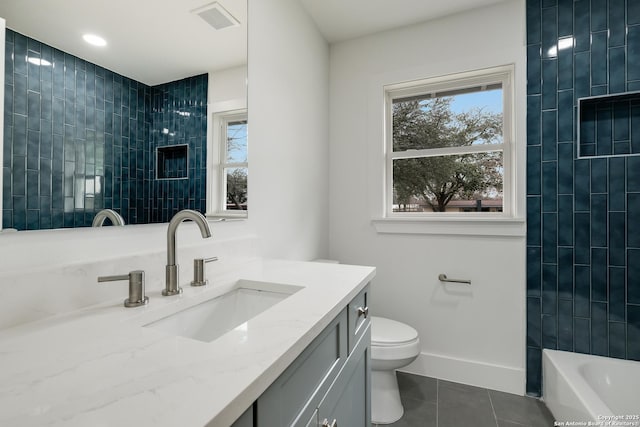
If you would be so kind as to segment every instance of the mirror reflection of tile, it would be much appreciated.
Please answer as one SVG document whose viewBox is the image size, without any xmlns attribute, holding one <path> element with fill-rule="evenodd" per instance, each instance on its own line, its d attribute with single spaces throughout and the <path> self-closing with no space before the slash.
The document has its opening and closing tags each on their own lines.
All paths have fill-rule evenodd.
<svg viewBox="0 0 640 427">
<path fill-rule="evenodd" d="M 122 215 L 127 224 L 166 222 L 180 209 L 193 209 L 204 213 L 206 200 L 206 115 L 208 76 L 204 74 L 152 87 L 118 74 L 8 29 L 6 33 L 5 89 L 6 93 L 3 178 L 3 228 L 26 230 L 90 226 L 95 213 L 104 208 L 114 209 Z M 180 174 L 183 179 L 156 181 L 156 148 L 161 147 L 187 145 L 189 153 L 171 173 Z"/>
</svg>

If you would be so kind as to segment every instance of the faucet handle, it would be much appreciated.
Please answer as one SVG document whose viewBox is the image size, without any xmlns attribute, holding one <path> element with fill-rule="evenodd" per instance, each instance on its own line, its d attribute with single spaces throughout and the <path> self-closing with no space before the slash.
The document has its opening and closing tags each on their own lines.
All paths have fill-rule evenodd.
<svg viewBox="0 0 640 427">
<path fill-rule="evenodd" d="M 136 307 L 148 304 L 149 298 L 145 294 L 145 273 L 141 270 L 136 270 L 124 275 L 102 276 L 98 277 L 97 282 L 105 282 L 125 280 L 129 280 L 129 297 L 124 302 L 124 307 Z"/>
<path fill-rule="evenodd" d="M 213 262 L 218 260 L 218 257 L 212 257 L 208 258 L 200 258 L 194 259 L 194 279 L 191 283 L 191 286 L 203 286 L 208 284 L 208 279 L 205 278 L 205 263 Z"/>
</svg>

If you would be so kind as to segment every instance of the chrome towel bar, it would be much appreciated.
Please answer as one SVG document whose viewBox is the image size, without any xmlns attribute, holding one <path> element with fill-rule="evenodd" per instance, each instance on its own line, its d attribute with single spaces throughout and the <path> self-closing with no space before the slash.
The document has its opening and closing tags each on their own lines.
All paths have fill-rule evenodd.
<svg viewBox="0 0 640 427">
<path fill-rule="evenodd" d="M 460 283 L 467 284 L 471 285 L 471 280 L 457 279 L 451 279 L 447 278 L 446 274 L 439 274 L 438 277 L 439 281 L 444 282 Z"/>
</svg>

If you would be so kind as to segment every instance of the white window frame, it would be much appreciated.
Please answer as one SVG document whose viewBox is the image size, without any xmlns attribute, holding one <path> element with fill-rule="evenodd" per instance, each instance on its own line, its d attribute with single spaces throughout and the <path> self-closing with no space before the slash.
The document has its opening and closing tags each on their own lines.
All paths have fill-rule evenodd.
<svg viewBox="0 0 640 427">
<path fill-rule="evenodd" d="M 503 66 L 489 69 L 388 85 L 384 86 L 385 96 L 385 161 L 384 218 L 393 219 L 436 220 L 451 220 L 456 221 L 473 219 L 484 220 L 505 220 L 513 218 L 515 207 L 513 157 L 512 150 L 515 133 L 513 94 L 513 66 Z M 397 159 L 429 157 L 475 153 L 502 150 L 504 171 L 503 182 L 503 212 L 498 212 L 393 212 L 393 161 Z M 503 143 L 497 144 L 438 148 L 397 152 L 393 151 L 392 107 L 394 99 L 425 95 L 462 89 L 481 87 L 498 83 L 502 85 L 503 97 Z"/>
<path fill-rule="evenodd" d="M 226 186 L 227 184 L 225 172 L 226 168 L 240 167 L 249 169 L 248 158 L 247 162 L 227 163 L 227 125 L 231 122 L 244 120 L 248 120 L 248 115 L 247 108 L 213 113 L 212 124 L 213 129 L 212 142 L 209 148 L 211 168 L 207 168 L 211 174 L 209 181 L 208 216 L 230 218 L 247 218 L 248 214 L 248 210 L 226 210 Z M 249 148 L 248 135 L 248 129 L 247 128 L 247 152 Z"/>
</svg>

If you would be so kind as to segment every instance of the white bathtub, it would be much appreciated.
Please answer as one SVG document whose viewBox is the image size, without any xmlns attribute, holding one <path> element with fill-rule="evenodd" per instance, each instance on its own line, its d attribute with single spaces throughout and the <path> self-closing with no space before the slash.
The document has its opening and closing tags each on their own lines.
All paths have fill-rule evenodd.
<svg viewBox="0 0 640 427">
<path fill-rule="evenodd" d="M 640 362 L 631 361 L 553 350 L 543 349 L 543 400 L 558 422 L 572 421 L 597 422 L 607 425 L 607 421 L 613 421 L 612 425 L 621 425 L 640 426 Z"/>
</svg>

